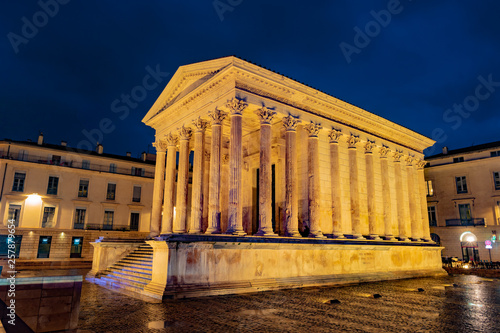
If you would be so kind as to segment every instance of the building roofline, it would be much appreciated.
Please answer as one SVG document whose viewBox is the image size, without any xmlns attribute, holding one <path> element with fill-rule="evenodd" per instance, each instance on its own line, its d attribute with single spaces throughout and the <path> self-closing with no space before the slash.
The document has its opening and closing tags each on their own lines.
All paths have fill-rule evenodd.
<svg viewBox="0 0 500 333">
<path fill-rule="evenodd" d="M 494 141 L 496 142 L 492 142 L 483 144 L 475 145 L 468 147 L 461 148 L 452 150 L 449 150 L 447 154 L 439 153 L 425 158 L 426 160 L 435 159 L 461 154 L 478 151 L 487 150 L 494 148 L 500 148 L 500 141 Z"/>
</svg>

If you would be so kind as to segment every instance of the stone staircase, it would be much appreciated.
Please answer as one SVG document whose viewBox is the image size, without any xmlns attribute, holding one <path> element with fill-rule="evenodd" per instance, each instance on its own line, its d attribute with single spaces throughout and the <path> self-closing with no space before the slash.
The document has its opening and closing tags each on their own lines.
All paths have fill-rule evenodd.
<svg viewBox="0 0 500 333">
<path fill-rule="evenodd" d="M 152 275 L 153 249 L 150 245 L 146 244 L 141 245 L 135 250 L 111 266 L 102 273 L 99 278 L 94 279 L 94 283 L 112 289 L 122 289 L 137 293 L 141 293 L 145 286 L 151 281 Z"/>
</svg>

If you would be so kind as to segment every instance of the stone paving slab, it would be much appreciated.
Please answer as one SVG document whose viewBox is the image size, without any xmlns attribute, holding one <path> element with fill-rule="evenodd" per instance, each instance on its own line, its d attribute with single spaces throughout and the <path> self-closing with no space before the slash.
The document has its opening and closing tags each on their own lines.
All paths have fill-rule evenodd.
<svg viewBox="0 0 500 333">
<path fill-rule="evenodd" d="M 476 276 L 455 275 L 436 278 L 425 278 L 362 284 L 343 287 L 336 287 L 284 290 L 251 294 L 165 301 L 160 304 L 153 304 L 110 291 L 99 286 L 84 282 L 82 291 L 79 332 L 272 332 L 495 332 L 500 326 L 500 279 L 484 279 Z M 325 304 L 330 300 L 339 300 L 340 304 Z M 381 298 L 374 298 L 373 294 L 380 294 Z"/>
</svg>

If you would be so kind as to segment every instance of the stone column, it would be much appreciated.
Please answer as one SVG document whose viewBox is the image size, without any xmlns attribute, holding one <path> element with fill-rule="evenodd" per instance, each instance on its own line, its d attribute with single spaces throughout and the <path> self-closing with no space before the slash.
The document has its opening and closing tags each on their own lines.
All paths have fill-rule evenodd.
<svg viewBox="0 0 500 333">
<path fill-rule="evenodd" d="M 272 226 L 272 175 L 271 152 L 271 143 L 272 133 L 271 122 L 276 112 L 263 107 L 255 112 L 260 117 L 260 166 L 259 189 L 259 229 L 256 235 L 261 236 L 275 236 Z"/>
<path fill-rule="evenodd" d="M 427 162 L 423 160 L 419 160 L 417 164 L 418 171 L 417 174 L 417 180 L 419 191 L 420 208 L 421 212 L 422 228 L 423 240 L 428 242 L 432 241 L 430 235 L 430 230 L 428 217 L 427 204 L 427 194 L 425 178 L 424 173 L 424 168 Z"/>
<path fill-rule="evenodd" d="M 217 108 L 214 111 L 209 113 L 211 120 L 212 136 L 211 140 L 210 173 L 209 196 L 209 207 L 208 226 L 205 234 L 216 234 L 221 232 L 221 225 L 220 216 L 221 218 L 220 205 L 221 175 L 220 176 L 221 164 L 222 136 L 222 122 L 227 115 L 228 114 Z"/>
<path fill-rule="evenodd" d="M 354 239 L 364 239 L 361 232 L 361 226 L 359 204 L 359 195 L 358 172 L 358 168 L 357 155 L 356 144 L 361 140 L 352 134 L 348 140 L 348 145 L 350 177 L 350 195 L 351 211 L 352 231 L 352 235 Z"/>
<path fill-rule="evenodd" d="M 298 230 L 298 195 L 297 172 L 297 158 L 296 135 L 296 128 L 300 120 L 290 115 L 283 118 L 283 125 L 285 128 L 285 140 L 286 150 L 285 161 L 286 165 L 285 170 L 286 195 L 285 204 L 285 236 L 290 237 L 299 237 L 301 236 Z"/>
<path fill-rule="evenodd" d="M 418 236 L 419 234 L 417 219 L 417 206 L 415 201 L 416 199 L 415 194 L 414 169 L 413 165 L 414 157 L 412 156 L 407 156 L 405 160 L 407 168 L 406 167 L 407 175 L 407 183 L 408 191 L 407 191 L 409 215 L 411 240 L 416 241 L 420 240 Z"/>
<path fill-rule="evenodd" d="M 319 132 L 322 128 L 319 124 L 312 122 L 304 126 L 304 128 L 308 133 L 309 136 L 308 141 L 308 211 L 310 226 L 310 232 L 309 237 L 318 238 L 325 238 L 321 231 L 320 210 L 320 199 L 321 191 L 320 187 L 319 148 L 319 140 L 318 138 Z"/>
<path fill-rule="evenodd" d="M 161 229 L 161 234 L 168 234 L 172 233 L 173 227 L 174 194 L 175 187 L 176 165 L 176 146 L 178 142 L 178 137 L 170 133 L 164 137 L 167 144 L 166 169 L 164 196 L 163 213 Z"/>
<path fill-rule="evenodd" d="M 186 233 L 187 211 L 188 194 L 189 164 L 189 155 L 190 151 L 189 146 L 189 141 L 192 135 L 192 128 L 182 126 L 179 132 L 180 143 L 179 164 L 177 180 L 176 216 L 174 223 L 174 233 Z"/>
<path fill-rule="evenodd" d="M 377 219 L 376 215 L 375 202 L 375 181 L 373 161 L 373 150 L 375 147 L 375 143 L 368 140 L 365 146 L 366 179 L 367 185 L 367 196 L 369 227 L 369 238 L 373 240 L 380 240 L 379 233 L 379 228 Z"/>
<path fill-rule="evenodd" d="M 243 209 L 242 184 L 243 152 L 242 149 L 242 112 L 249 105 L 241 100 L 234 98 L 225 105 L 229 110 L 231 122 L 230 137 L 229 170 L 229 190 L 228 221 L 228 228 L 226 233 L 241 236 L 247 234 L 243 229 L 242 217 Z"/>
<path fill-rule="evenodd" d="M 422 241 L 424 234 L 423 235 L 422 214 L 420 192 L 419 180 L 417 168 L 418 168 L 418 159 L 414 159 L 415 167 L 412 168 L 412 172 L 413 182 L 414 188 L 413 195 L 415 206 L 415 222 L 414 220 L 415 228 L 415 233 L 412 232 L 412 238 L 416 241 Z"/>
<path fill-rule="evenodd" d="M 166 150 L 167 146 L 165 142 L 161 140 L 157 140 L 153 145 L 156 149 L 156 160 L 155 173 L 153 193 L 152 208 L 150 227 L 150 236 L 159 236 L 161 229 L 161 218 L 162 204 L 165 182 L 165 160 Z"/>
<path fill-rule="evenodd" d="M 399 150 L 394 153 L 394 161 L 396 188 L 397 210 L 398 214 L 397 219 L 398 219 L 399 237 L 399 241 L 409 241 L 408 236 L 408 231 L 406 226 L 406 222 L 404 210 L 403 192 L 402 175 L 402 164 L 400 160 L 403 155 Z"/>
<path fill-rule="evenodd" d="M 203 209 L 203 203 L 204 199 L 203 194 L 204 172 L 204 157 L 205 153 L 204 149 L 205 143 L 205 130 L 208 126 L 208 122 L 200 118 L 193 121 L 194 131 L 194 159 L 192 185 L 191 219 L 189 233 L 201 233 L 202 229 Z"/>
<path fill-rule="evenodd" d="M 341 186 L 340 173 L 340 162 L 339 147 L 338 140 L 342 134 L 340 130 L 333 129 L 328 133 L 330 146 L 331 169 L 330 167 L 331 175 L 332 206 L 333 238 L 340 239 L 345 238 L 343 233 L 342 220 Z"/>
<path fill-rule="evenodd" d="M 395 239 L 393 235 L 393 229 L 392 206 L 390 188 L 390 181 L 387 156 L 390 151 L 387 146 L 382 146 L 379 151 L 381 160 L 382 191 L 383 193 L 382 200 L 383 198 L 383 206 L 384 228 L 384 240 L 394 241 Z"/>
</svg>

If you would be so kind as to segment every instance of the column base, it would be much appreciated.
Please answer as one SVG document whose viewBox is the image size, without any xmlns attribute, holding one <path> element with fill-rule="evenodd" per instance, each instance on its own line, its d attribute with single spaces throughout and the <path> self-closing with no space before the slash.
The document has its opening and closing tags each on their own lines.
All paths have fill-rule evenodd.
<svg viewBox="0 0 500 333">
<path fill-rule="evenodd" d="M 311 232 L 308 237 L 311 238 L 322 239 L 326 239 L 327 237 L 323 235 L 321 231 L 319 232 Z"/>
<path fill-rule="evenodd" d="M 332 238 L 335 239 L 344 239 L 347 238 L 343 235 L 345 234 L 339 233 L 333 233 Z"/>
<path fill-rule="evenodd" d="M 392 235 L 386 235 L 381 237 L 383 238 L 383 239 L 387 241 L 397 241 L 397 239 Z"/>
<path fill-rule="evenodd" d="M 174 230 L 173 233 L 176 234 L 182 234 L 187 233 L 186 230 Z"/>
<path fill-rule="evenodd" d="M 422 240 L 425 242 L 429 242 L 434 243 L 434 241 L 432 239 L 428 238 L 423 238 Z"/>
<path fill-rule="evenodd" d="M 400 236 L 398 237 L 399 241 L 404 242 L 411 242 L 411 241 L 408 237 L 404 236 Z"/>
<path fill-rule="evenodd" d="M 272 237 L 278 237 L 278 235 L 273 232 L 275 231 L 271 230 L 260 229 L 255 235 L 255 236 Z"/>
<path fill-rule="evenodd" d="M 362 236 L 364 235 L 358 234 L 352 234 L 352 239 L 364 239 L 366 238 Z"/>
<path fill-rule="evenodd" d="M 420 238 L 416 238 L 412 237 L 411 238 L 410 237 L 411 241 L 418 242 L 424 241 Z"/>
<path fill-rule="evenodd" d="M 202 231 L 200 230 L 191 230 L 187 233 L 192 234 L 202 234 Z"/>
<path fill-rule="evenodd" d="M 227 230 L 225 233 L 225 234 L 239 236 L 245 236 L 248 234 L 242 229 L 236 229 L 232 230 Z"/>
<path fill-rule="evenodd" d="M 207 228 L 206 232 L 204 233 L 207 234 L 220 234 L 221 232 L 220 228 Z"/>
<path fill-rule="evenodd" d="M 302 236 L 299 232 L 298 230 L 293 230 L 289 232 L 285 232 L 285 237 L 302 237 Z"/>
<path fill-rule="evenodd" d="M 373 240 L 381 240 L 381 237 L 378 235 L 374 234 L 370 234 L 368 238 L 368 239 Z"/>
</svg>

